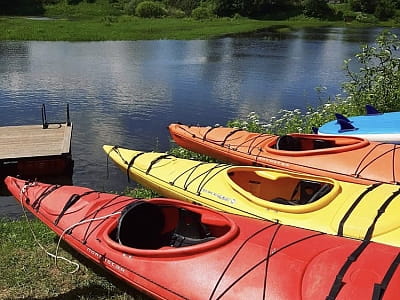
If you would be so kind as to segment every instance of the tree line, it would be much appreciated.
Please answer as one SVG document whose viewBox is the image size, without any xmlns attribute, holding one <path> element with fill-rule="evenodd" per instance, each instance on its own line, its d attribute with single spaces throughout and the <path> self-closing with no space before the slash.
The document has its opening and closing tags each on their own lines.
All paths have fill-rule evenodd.
<svg viewBox="0 0 400 300">
<path fill-rule="evenodd" d="M 158 17 L 151 15 L 153 11 L 157 11 L 160 17 L 164 12 L 173 11 L 176 16 L 191 16 L 195 10 L 200 11 L 207 17 L 211 16 L 222 17 L 240 16 L 254 18 L 269 18 L 283 16 L 286 18 L 292 15 L 296 15 L 303 14 L 307 16 L 326 19 L 339 19 L 343 17 L 343 11 L 338 11 L 332 8 L 332 3 L 346 5 L 348 10 L 347 14 L 355 13 L 371 15 L 381 20 L 396 17 L 396 10 L 400 8 L 400 0 L 0 0 L 0 15 L 38 15 L 43 14 L 47 5 L 65 4 L 66 5 L 76 5 L 82 2 L 90 3 L 107 1 L 113 8 L 117 8 L 120 14 L 136 14 L 136 9 L 140 6 L 144 7 L 150 15 L 150 17 Z"/>
</svg>

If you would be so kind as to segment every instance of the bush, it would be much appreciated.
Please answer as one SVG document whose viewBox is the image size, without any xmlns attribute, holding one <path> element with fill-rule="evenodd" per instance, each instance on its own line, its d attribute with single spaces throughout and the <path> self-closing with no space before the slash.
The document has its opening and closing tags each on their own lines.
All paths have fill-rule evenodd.
<svg viewBox="0 0 400 300">
<path fill-rule="evenodd" d="M 131 0 L 127 5 L 126 3 L 125 9 L 125 13 L 129 15 L 135 15 L 135 12 L 136 8 L 140 3 L 146 1 L 144 0 Z"/>
<path fill-rule="evenodd" d="M 327 0 L 305 0 L 304 3 L 304 11 L 303 11 L 306 16 L 318 18 L 324 18 L 329 17 L 332 13 L 332 12 L 326 1 Z"/>
<path fill-rule="evenodd" d="M 385 111 L 400 111 L 400 59 L 397 55 L 400 48 L 400 40 L 396 35 L 389 32 L 383 32 L 377 37 L 375 45 L 366 45 L 361 48 L 361 52 L 356 54 L 357 64 L 361 66 L 359 72 L 351 72 L 349 65 L 350 61 L 345 61 L 345 68 L 349 81 L 343 85 L 343 90 L 347 93 L 349 99 L 361 109 L 367 104 L 374 105 L 378 110 Z"/>
<path fill-rule="evenodd" d="M 183 10 L 172 7 L 169 7 L 167 11 L 168 15 L 169 16 L 175 18 L 182 18 L 186 17 L 186 15 L 184 11 Z"/>
<path fill-rule="evenodd" d="M 375 15 L 378 19 L 382 20 L 386 20 L 395 16 L 396 10 L 396 4 L 391 0 L 380 0 L 375 10 L 374 16 Z"/>
<path fill-rule="evenodd" d="M 183 11 L 187 15 L 191 15 L 189 14 L 193 11 L 192 10 L 199 6 L 201 1 L 199 0 L 165 0 L 163 1 L 168 7 L 172 7 Z"/>
<path fill-rule="evenodd" d="M 162 5 L 162 4 L 158 2 L 148 1 L 144 1 L 140 3 L 139 3 L 136 8 L 135 10 L 135 14 L 140 17 L 145 18 L 158 18 L 166 15 L 166 11 Z"/>
<path fill-rule="evenodd" d="M 357 21 L 361 23 L 372 24 L 376 24 L 378 21 L 378 19 L 373 15 L 361 13 L 358 13 L 356 17 L 356 21 Z"/>
<path fill-rule="evenodd" d="M 196 20 L 201 20 L 210 19 L 214 17 L 214 14 L 211 8 L 202 6 L 195 8 L 192 12 L 192 17 Z"/>
</svg>

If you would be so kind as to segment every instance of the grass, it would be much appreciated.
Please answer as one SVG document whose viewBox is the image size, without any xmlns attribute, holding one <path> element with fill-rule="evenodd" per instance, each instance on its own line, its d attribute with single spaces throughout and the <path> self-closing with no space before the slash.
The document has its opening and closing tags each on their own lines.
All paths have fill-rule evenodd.
<svg viewBox="0 0 400 300">
<path fill-rule="evenodd" d="M 0 36 L 0 40 L 26 40 L 49 41 L 92 41 L 115 40 L 146 40 L 169 39 L 189 40 L 190 39 L 208 39 L 225 35 L 251 32 L 265 28 L 293 30 L 300 27 L 308 26 L 335 25 L 340 26 L 345 24 L 341 23 L 325 22 L 309 22 L 302 20 L 294 22 L 286 21 L 267 21 L 247 19 L 236 19 L 222 18 L 210 20 L 198 21 L 191 19 L 176 19 L 172 18 L 156 19 L 144 19 L 133 17 L 123 16 L 121 17 L 100 17 L 81 20 L 68 20 L 64 19 L 42 20 L 35 20 L 18 17 L 0 17 Z"/>
<path fill-rule="evenodd" d="M 76 268 L 59 260 L 56 267 L 53 259 L 45 253 L 41 246 L 50 253 L 55 253 L 58 236 L 37 219 L 21 217 L 21 219 L 15 220 L 0 217 L 0 256 L 2 260 L 0 267 L 0 299 L 78 299 L 82 300 L 97 299 L 109 299 L 124 300 L 128 299 L 141 300 L 147 300 L 151 298 L 114 277 L 78 253 L 65 243 L 61 243 L 61 250 L 58 254 L 81 265 L 79 271 L 73 274 L 67 273 Z M 155 193 L 138 185 L 135 189 L 130 188 L 125 191 L 126 194 L 136 198 L 142 198 L 157 197 Z"/>
<path fill-rule="evenodd" d="M 120 300 L 124 299 L 147 300 L 151 298 L 120 281 L 78 253 L 65 243 L 61 243 L 62 249 L 59 255 L 80 263 L 80 268 L 77 273 L 68 274 L 74 267 L 64 264 L 59 260 L 58 267 L 54 264 L 54 259 L 47 255 L 41 247 L 51 253 L 55 253 L 58 236 L 37 219 L 30 219 L 22 218 L 18 220 L 12 220 L 0 217 L 0 256 L 3 260 L 0 266 L 0 274 L 4 274 L 0 278 L 0 299 L 54 299 L 79 299 L 83 300 L 96 299 L 113 299 Z M 128 188 L 124 193 L 137 198 L 157 197 L 155 193 L 138 185 L 136 189 Z"/>
<path fill-rule="evenodd" d="M 0 222 L 0 256 L 2 260 L 0 267 L 0 299 L 118 299 L 129 299 L 146 300 L 151 299 L 142 293 L 113 278 L 105 271 L 99 268 L 82 256 L 78 254 L 66 244 L 62 244 L 62 248 L 59 254 L 67 258 L 80 263 L 80 270 L 73 274 L 68 274 L 72 267 L 59 262 L 59 269 L 55 265 L 53 259 L 46 255 L 35 240 L 30 229 L 31 227 L 39 242 L 47 251 L 54 253 L 58 237 L 39 221 L 35 219 L 28 221 L 24 219 L 18 220 L 10 220 L 2 218 Z"/>
</svg>

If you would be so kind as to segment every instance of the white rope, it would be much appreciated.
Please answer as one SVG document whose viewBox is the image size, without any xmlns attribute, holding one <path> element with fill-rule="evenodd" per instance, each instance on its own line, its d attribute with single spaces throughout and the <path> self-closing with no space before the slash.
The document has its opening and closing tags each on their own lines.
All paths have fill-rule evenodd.
<svg viewBox="0 0 400 300">
<path fill-rule="evenodd" d="M 70 260 L 62 256 L 58 256 L 58 251 L 62 238 L 65 234 L 68 231 L 79 225 L 89 222 L 94 221 L 105 219 L 112 216 L 120 214 L 122 212 L 117 212 L 101 217 L 84 220 L 72 225 L 63 231 L 59 238 L 56 249 L 55 254 L 48 252 L 40 242 L 37 238 L 30 221 L 26 213 L 25 207 L 23 205 L 23 195 L 27 199 L 29 198 L 25 194 L 28 187 L 31 187 L 37 185 L 37 181 L 33 182 L 25 183 L 20 192 L 20 202 L 22 209 L 23 213 L 28 224 L 35 241 L 42 250 L 50 257 L 54 258 L 56 267 L 59 269 L 57 262 L 59 259 L 63 260 L 72 265 L 75 265 L 75 269 L 67 273 L 73 274 L 78 271 L 80 267 L 78 263 Z"/>
<path fill-rule="evenodd" d="M 58 269 L 58 267 L 57 262 L 58 258 L 64 259 L 63 257 L 59 257 L 58 255 L 58 251 L 62 238 L 65 234 L 67 232 L 70 230 L 71 230 L 77 226 L 90 222 L 95 221 L 106 219 L 113 216 L 120 214 L 121 214 L 120 210 L 119 212 L 112 213 L 101 217 L 94 218 L 81 221 L 70 226 L 63 231 L 59 238 L 54 256 L 55 260 L 55 264 Z M 77 269 L 72 272 L 69 273 L 73 273 L 77 271 Z M 78 268 L 79 270 L 79 266 L 78 264 Z"/>
</svg>

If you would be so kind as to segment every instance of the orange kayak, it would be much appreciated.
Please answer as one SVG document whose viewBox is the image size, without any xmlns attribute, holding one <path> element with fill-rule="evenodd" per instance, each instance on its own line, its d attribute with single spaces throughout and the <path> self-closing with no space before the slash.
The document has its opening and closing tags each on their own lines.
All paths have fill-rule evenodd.
<svg viewBox="0 0 400 300">
<path fill-rule="evenodd" d="M 309 134 L 293 134 L 282 136 L 267 134 L 253 133 L 239 129 L 224 127 L 202 127 L 177 124 L 170 124 L 169 129 L 171 136 L 177 144 L 189 150 L 207 155 L 223 161 L 239 164 L 272 167 L 280 169 L 306 173 L 319 176 L 330 177 L 338 180 L 363 184 L 383 183 L 400 184 L 400 145 L 368 141 L 362 138 L 346 136 L 329 136 Z"/>
<path fill-rule="evenodd" d="M 79 186 L 58 186 L 35 182 L 28 182 L 8 176 L 5 181 L 8 188 L 18 201 L 76 250 L 117 277 L 157 299 L 189 299 L 194 300 L 211 299 L 273 299 L 277 300 L 368 299 L 397 300 L 400 293 L 400 248 L 367 241 L 362 241 L 325 234 L 318 232 L 211 210 L 204 207 L 172 199 L 157 199 L 141 200 L 119 195 L 104 193 Z"/>
</svg>

